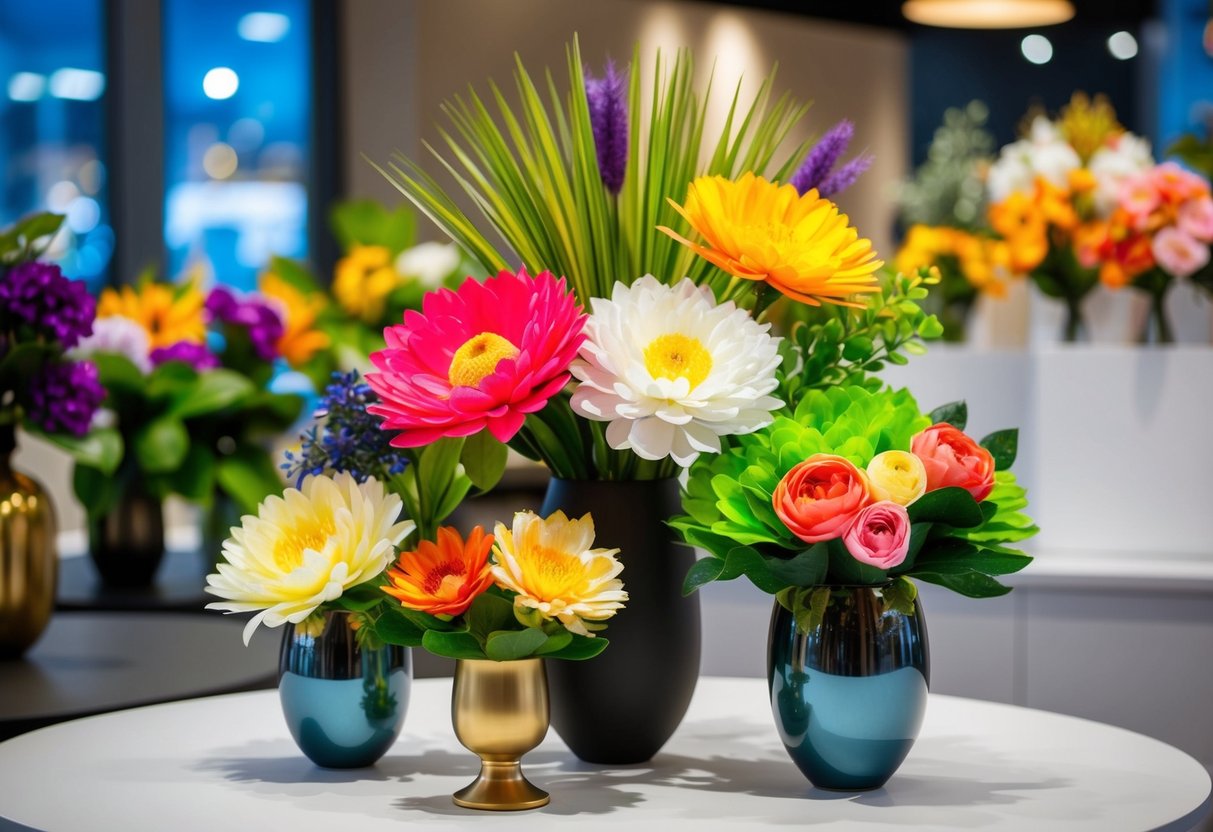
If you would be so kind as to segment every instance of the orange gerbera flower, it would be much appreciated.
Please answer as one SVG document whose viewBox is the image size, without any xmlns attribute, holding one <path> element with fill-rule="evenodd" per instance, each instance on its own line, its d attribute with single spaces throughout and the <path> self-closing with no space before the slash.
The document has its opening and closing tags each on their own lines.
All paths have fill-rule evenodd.
<svg viewBox="0 0 1213 832">
<path fill-rule="evenodd" d="M 306 363 L 319 350 L 329 346 L 330 340 L 326 334 L 314 328 L 318 314 L 325 306 L 323 298 L 316 295 L 308 296 L 272 272 L 266 272 L 260 278 L 259 289 L 262 294 L 278 302 L 284 323 L 283 332 L 275 347 L 291 366 L 298 367 Z"/>
<path fill-rule="evenodd" d="M 395 598 L 405 607 L 437 615 L 459 615 L 466 611 L 474 599 L 494 583 L 488 558 L 494 538 L 477 525 L 465 541 L 453 527 L 440 527 L 437 533 L 437 542 L 421 541 L 415 550 L 401 553 L 396 564 L 387 570 L 388 585 L 382 587 L 383 591 Z"/>
<path fill-rule="evenodd" d="M 816 189 L 800 195 L 793 185 L 780 185 L 748 172 L 735 182 L 719 176 L 697 178 L 689 187 L 685 205 L 669 202 L 704 239 L 706 246 L 693 243 L 664 226 L 659 229 L 734 277 L 766 282 L 785 295 L 812 306 L 828 303 L 862 308 L 863 304 L 848 299 L 854 294 L 880 291 L 873 273 L 882 265 L 868 239 L 862 239 L 833 202 L 819 197 Z"/>
<path fill-rule="evenodd" d="M 989 210 L 989 219 L 994 230 L 1006 240 L 1010 248 L 1010 268 L 1017 274 L 1029 273 L 1043 261 L 1048 251 L 1048 227 L 1044 214 L 1032 198 L 1017 191 L 1000 203 L 992 205 Z"/>
<path fill-rule="evenodd" d="M 193 281 L 183 286 L 147 282 L 137 290 L 129 285 L 122 286 L 119 290 L 106 289 L 102 292 L 97 305 L 97 317 L 122 316 L 135 321 L 147 331 L 151 350 L 167 347 L 182 341 L 204 343 L 206 336 L 206 326 L 203 314 L 204 296 Z"/>
</svg>

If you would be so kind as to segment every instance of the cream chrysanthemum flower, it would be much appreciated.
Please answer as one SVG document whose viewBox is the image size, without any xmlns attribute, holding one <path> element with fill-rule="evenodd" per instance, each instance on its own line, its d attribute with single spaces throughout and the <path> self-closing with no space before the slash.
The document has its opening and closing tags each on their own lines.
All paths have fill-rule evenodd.
<svg viewBox="0 0 1213 832">
<path fill-rule="evenodd" d="M 777 387 L 778 339 L 768 334 L 769 324 L 757 324 L 747 312 L 730 302 L 717 305 L 709 288 L 696 286 L 688 277 L 672 287 L 646 275 L 628 287 L 616 282 L 611 299 L 591 298 L 593 312 L 586 326 L 587 337 L 570 372 L 581 382 L 571 398 L 576 413 L 593 420 L 610 422 L 605 435 L 612 449 L 631 449 L 643 459 L 658 460 L 670 456 L 681 466 L 689 466 L 701 452 L 720 452 L 720 436 L 750 433 L 773 422 L 771 412 L 783 403 L 770 395 Z"/>
<path fill-rule="evenodd" d="M 618 577 L 624 566 L 616 559 L 617 549 L 592 549 L 595 528 L 589 513 L 579 520 L 567 518 L 563 512 L 557 511 L 545 520 L 530 511 L 514 514 L 512 531 L 500 523 L 496 524 L 492 574 L 499 586 L 517 593 L 514 606 L 536 611 L 544 619 L 556 619 L 571 632 L 587 636 L 624 606 L 628 595 Z"/>
<path fill-rule="evenodd" d="M 257 516 L 246 515 L 223 544 L 224 563 L 217 564 L 218 574 L 208 575 L 206 591 L 227 600 L 208 604 L 206 608 L 240 612 L 259 611 L 243 630 L 246 645 L 259 623 L 271 627 L 304 621 L 320 604 L 339 598 L 346 589 L 373 579 L 392 561 L 395 546 L 416 528 L 412 520 L 396 523 L 403 504 L 397 495 L 386 493 L 383 484 L 372 478 L 359 485 L 348 472 L 331 477 L 310 476 L 299 489 L 291 488 L 260 503 Z"/>
</svg>

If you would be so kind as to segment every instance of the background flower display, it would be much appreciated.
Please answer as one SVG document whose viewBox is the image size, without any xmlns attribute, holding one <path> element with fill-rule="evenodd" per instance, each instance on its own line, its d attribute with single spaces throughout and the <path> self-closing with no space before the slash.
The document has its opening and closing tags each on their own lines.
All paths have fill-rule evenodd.
<svg viewBox="0 0 1213 832">
<path fill-rule="evenodd" d="M 1042 114 L 1031 115 L 1025 137 L 1003 148 L 987 175 L 990 226 L 1009 244 L 1011 271 L 1029 275 L 1041 291 L 1066 303 L 1067 317 L 1063 335 L 1066 341 L 1078 340 L 1082 329 L 1081 302 L 1100 281 L 1100 271 L 1090 259 L 1078 257 L 1094 230 L 1114 212 L 1125 183 L 1154 165 L 1148 142 L 1124 130 L 1107 100 L 1077 93 L 1054 121 Z"/>
</svg>

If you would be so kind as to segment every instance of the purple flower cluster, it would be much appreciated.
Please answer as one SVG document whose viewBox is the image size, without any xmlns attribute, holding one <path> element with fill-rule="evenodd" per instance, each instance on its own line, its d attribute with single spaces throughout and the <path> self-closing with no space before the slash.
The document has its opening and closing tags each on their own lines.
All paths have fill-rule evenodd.
<svg viewBox="0 0 1213 832">
<path fill-rule="evenodd" d="M 61 362 L 44 365 L 33 377 L 30 382 L 28 417 L 48 433 L 66 432 L 77 436 L 85 436 L 89 431 L 93 417 L 107 394 L 99 380 L 98 370 L 92 362 Z"/>
<path fill-rule="evenodd" d="M 186 341 L 180 341 L 168 347 L 161 347 L 154 350 L 150 353 L 150 361 L 154 367 L 170 361 L 176 361 L 184 363 L 192 367 L 199 372 L 218 367 L 220 363 L 218 358 L 203 344 Z"/>
<path fill-rule="evenodd" d="M 623 185 L 628 159 L 628 126 L 627 93 L 624 76 L 616 71 L 613 61 L 607 61 L 603 77 L 597 79 L 586 72 L 585 83 L 587 100 L 601 178 L 606 188 L 613 194 L 618 194 Z"/>
<path fill-rule="evenodd" d="M 848 120 L 844 119 L 827 131 L 809 152 L 790 182 L 802 195 L 815 187 L 821 197 L 826 198 L 839 193 L 850 187 L 871 165 L 873 158 L 870 154 L 861 154 L 834 171 L 835 166 L 846 151 L 854 135 L 854 124 Z"/>
<path fill-rule="evenodd" d="M 262 299 L 252 296 L 241 298 L 224 286 L 216 286 L 209 294 L 206 301 L 206 308 L 212 319 L 222 323 L 242 327 L 247 331 L 255 353 L 261 360 L 272 361 L 278 357 L 277 344 L 284 332 L 284 324 L 278 312 Z"/>
<path fill-rule="evenodd" d="M 28 262 L 13 266 L 0 279 L 0 315 L 5 329 L 13 330 L 26 325 L 41 335 L 57 340 L 66 350 L 74 347 L 80 339 L 91 334 L 95 311 L 95 302 L 83 281 L 71 280 L 64 276 L 58 265 L 35 262 Z"/>
</svg>

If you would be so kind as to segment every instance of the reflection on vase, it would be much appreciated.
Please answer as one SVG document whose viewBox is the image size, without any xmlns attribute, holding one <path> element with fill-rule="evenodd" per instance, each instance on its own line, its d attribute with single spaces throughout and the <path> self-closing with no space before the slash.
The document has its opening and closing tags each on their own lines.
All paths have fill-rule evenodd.
<svg viewBox="0 0 1213 832">
<path fill-rule="evenodd" d="M 146 494 L 133 485 L 128 485 L 110 511 L 89 522 L 89 545 L 91 557 L 104 583 L 110 586 L 127 588 L 151 586 L 164 555 L 164 531 L 162 501 Z"/>
<path fill-rule="evenodd" d="M 372 765 L 386 753 L 401 732 L 411 689 L 411 655 L 406 648 L 388 645 L 366 648 L 360 645 L 348 612 L 341 611 L 323 612 L 323 628 L 314 633 L 307 622 L 286 626 L 279 660 L 279 694 L 286 722 L 299 748 L 317 765 L 328 768 L 357 768 Z"/>
<path fill-rule="evenodd" d="M 463 807 L 490 810 L 520 810 L 540 807 L 549 803 L 550 795 L 528 781 L 521 771 L 521 757 L 542 742 L 549 727 L 549 705 L 544 662 L 538 658 L 517 661 L 457 660 L 452 698 L 452 719 L 456 735 L 462 744 L 481 758 L 481 770 L 476 780 L 453 795 L 454 802 Z"/>
<path fill-rule="evenodd" d="M 695 559 L 694 550 L 677 542 L 666 522 L 681 511 L 676 479 L 645 481 L 583 481 L 552 479 L 541 513 L 546 517 L 559 508 L 572 518 L 593 513 L 596 545 L 620 549 L 619 560 L 625 565 L 621 578 L 630 597 L 625 609 L 612 618 L 603 634 L 611 644 L 602 654 L 588 661 L 553 661 L 548 665 L 553 726 L 572 751 L 582 760 L 604 764 L 633 764 L 650 760 L 675 732 L 687 710 L 698 678 L 701 642 L 699 595 L 684 596 L 680 588 Z"/>
<path fill-rule="evenodd" d="M 768 677 L 772 709 L 780 737 L 791 758 L 815 786 L 828 789 L 863 790 L 881 787 L 902 763 L 916 739 L 925 713 L 929 681 L 929 659 L 925 624 L 919 602 L 911 615 L 886 606 L 879 587 L 835 587 L 823 624 L 807 633 L 800 633 L 791 612 L 775 603 L 768 646 Z"/>
<path fill-rule="evenodd" d="M 34 479 L 12 470 L 9 459 L 15 447 L 14 430 L 10 425 L 0 428 L 0 659 L 18 658 L 37 641 L 49 622 L 55 601 L 57 572 L 56 527 L 54 511 L 48 494 Z"/>
</svg>

